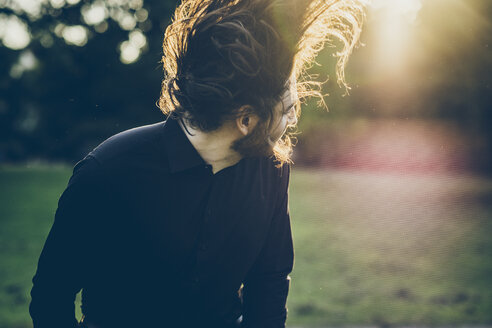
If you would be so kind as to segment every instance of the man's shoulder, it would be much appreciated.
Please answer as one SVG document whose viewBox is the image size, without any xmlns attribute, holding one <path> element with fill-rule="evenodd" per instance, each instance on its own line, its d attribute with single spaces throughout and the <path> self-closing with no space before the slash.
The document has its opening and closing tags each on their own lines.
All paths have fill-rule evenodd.
<svg viewBox="0 0 492 328">
<path fill-rule="evenodd" d="M 87 156 L 91 156 L 97 160 L 101 164 L 106 164 L 115 161 L 120 161 L 126 157 L 130 157 L 144 151 L 149 147 L 155 147 L 155 142 L 161 135 L 165 121 L 155 123 L 136 127 L 125 130 L 113 135 L 102 142 L 91 151 Z"/>
<path fill-rule="evenodd" d="M 275 175 L 282 179 L 288 178 L 288 176 L 290 173 L 290 163 L 288 162 L 281 164 L 280 163 L 274 156 L 269 156 L 271 157 L 264 157 L 263 159 L 265 160 L 266 164 Z"/>
<path fill-rule="evenodd" d="M 282 190 L 288 187 L 290 176 L 290 163 L 287 162 L 280 165 L 280 161 L 276 160 L 274 156 L 268 157 L 262 157 L 258 158 L 258 164 L 263 167 L 270 179 L 273 180 L 273 183 L 278 186 L 279 184 Z"/>
</svg>

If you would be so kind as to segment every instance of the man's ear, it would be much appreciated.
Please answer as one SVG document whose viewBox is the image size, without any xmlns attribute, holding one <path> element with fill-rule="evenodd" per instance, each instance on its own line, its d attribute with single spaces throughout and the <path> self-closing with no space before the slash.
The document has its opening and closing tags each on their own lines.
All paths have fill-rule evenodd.
<svg viewBox="0 0 492 328">
<path fill-rule="evenodd" d="M 238 110 L 239 114 L 237 118 L 236 119 L 236 124 L 240 132 L 244 135 L 248 135 L 254 128 L 258 122 L 259 118 L 253 111 L 251 106 L 247 105 L 244 105 Z"/>
</svg>

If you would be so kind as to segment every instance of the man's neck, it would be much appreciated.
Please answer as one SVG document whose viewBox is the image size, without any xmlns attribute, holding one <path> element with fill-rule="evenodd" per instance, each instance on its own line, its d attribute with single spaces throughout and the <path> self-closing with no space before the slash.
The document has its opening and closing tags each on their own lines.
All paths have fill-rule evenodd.
<svg viewBox="0 0 492 328">
<path fill-rule="evenodd" d="M 218 129 L 211 132 L 204 132 L 200 130 L 191 128 L 186 122 L 185 120 L 178 120 L 180 126 L 190 142 L 205 162 L 212 165 L 214 174 L 224 168 L 234 165 L 241 160 L 241 155 L 231 149 L 231 145 L 236 136 L 233 127 L 225 124 Z M 186 128 L 182 125 L 186 123 Z M 188 134 L 187 129 L 192 135 Z"/>
</svg>

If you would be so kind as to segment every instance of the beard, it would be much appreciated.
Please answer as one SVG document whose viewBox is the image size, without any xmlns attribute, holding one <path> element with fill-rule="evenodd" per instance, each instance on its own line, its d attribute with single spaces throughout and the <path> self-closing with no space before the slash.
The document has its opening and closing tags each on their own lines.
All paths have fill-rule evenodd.
<svg viewBox="0 0 492 328">
<path fill-rule="evenodd" d="M 293 149 L 293 145 L 289 133 L 285 133 L 279 136 L 273 136 L 275 139 L 271 140 L 270 132 L 265 123 L 258 123 L 250 134 L 235 141 L 231 146 L 231 148 L 239 153 L 243 157 L 274 157 L 276 161 L 282 165 L 288 162 L 292 162 L 291 157 Z"/>
<path fill-rule="evenodd" d="M 258 122 L 251 133 L 243 137 L 238 139 L 232 143 L 231 148 L 239 153 L 243 157 L 249 157 L 266 156 L 268 157 L 274 155 L 274 149 L 275 143 L 270 140 L 269 132 L 264 122 Z"/>
</svg>

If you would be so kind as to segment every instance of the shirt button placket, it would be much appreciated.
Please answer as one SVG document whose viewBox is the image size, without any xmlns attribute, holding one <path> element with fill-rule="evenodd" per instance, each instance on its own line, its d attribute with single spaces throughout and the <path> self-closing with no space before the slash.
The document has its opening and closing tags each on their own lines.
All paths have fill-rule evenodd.
<svg viewBox="0 0 492 328">
<path fill-rule="evenodd" d="M 209 223 L 211 218 L 211 210 L 209 209 L 207 209 L 204 217 L 204 221 L 205 223 Z"/>
<path fill-rule="evenodd" d="M 204 237 L 203 232 L 202 233 L 202 239 L 199 244 L 199 251 L 203 257 L 203 253 L 207 251 L 208 249 L 208 247 Z M 208 209 L 205 211 L 205 215 L 203 216 L 203 220 L 204 224 L 208 224 L 208 223 L 210 220 L 210 213 L 211 213 L 210 209 Z"/>
</svg>

